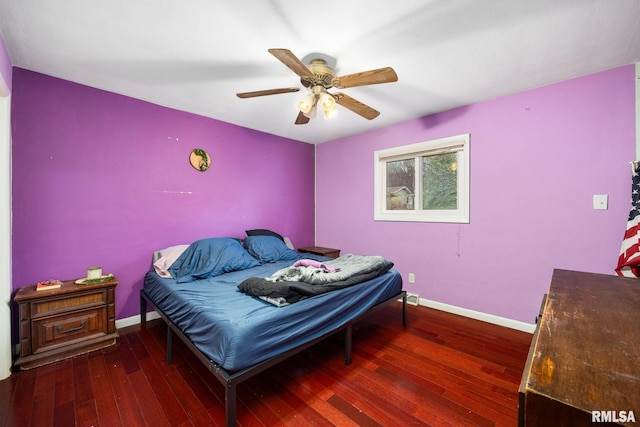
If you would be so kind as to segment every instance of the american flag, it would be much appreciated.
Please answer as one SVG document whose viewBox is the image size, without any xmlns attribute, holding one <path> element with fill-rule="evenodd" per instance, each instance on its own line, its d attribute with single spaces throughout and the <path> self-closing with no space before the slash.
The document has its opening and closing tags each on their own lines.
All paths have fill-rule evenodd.
<svg viewBox="0 0 640 427">
<path fill-rule="evenodd" d="M 622 244 L 617 266 L 615 270 L 619 276 L 632 277 L 640 277 L 640 163 L 632 162 L 632 191 L 631 208 L 628 219 L 627 227 Z"/>
</svg>

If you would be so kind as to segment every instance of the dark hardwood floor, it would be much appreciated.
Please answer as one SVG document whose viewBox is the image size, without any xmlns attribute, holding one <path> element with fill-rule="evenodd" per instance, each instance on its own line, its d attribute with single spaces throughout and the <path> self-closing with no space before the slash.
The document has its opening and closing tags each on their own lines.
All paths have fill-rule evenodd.
<svg viewBox="0 0 640 427">
<path fill-rule="evenodd" d="M 353 333 L 353 364 L 345 367 L 343 357 L 343 334 L 337 334 L 262 373 L 238 386 L 238 424 L 244 426 L 331 426 L 375 426 L 444 425 L 513 426 L 517 424 L 517 391 L 532 335 L 423 307 L 408 306 L 408 326 L 401 327 L 401 307 L 399 303 L 381 310 L 358 324 Z M 160 320 L 121 329 L 117 346 L 12 375 L 0 383 L 0 426 L 189 426 L 224 425 L 224 388 L 178 339 L 174 340 L 173 365 L 165 365 L 166 326 Z"/>
</svg>

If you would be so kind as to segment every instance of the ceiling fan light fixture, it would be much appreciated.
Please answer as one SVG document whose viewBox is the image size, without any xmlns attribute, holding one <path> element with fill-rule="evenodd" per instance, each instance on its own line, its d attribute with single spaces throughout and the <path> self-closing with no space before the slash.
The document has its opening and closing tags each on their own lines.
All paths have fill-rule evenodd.
<svg viewBox="0 0 640 427">
<path fill-rule="evenodd" d="M 334 109 L 335 107 L 336 102 L 334 97 L 327 92 L 325 91 L 319 94 L 319 101 L 322 107 L 325 111 Z"/>
<path fill-rule="evenodd" d="M 305 117 L 312 119 L 316 117 L 317 113 L 317 103 L 314 102 L 311 107 L 307 112 L 302 111 Z"/>
<path fill-rule="evenodd" d="M 328 109 L 324 109 L 324 118 L 328 120 L 334 117 L 338 114 L 338 109 L 334 107 L 335 108 Z"/>
<path fill-rule="evenodd" d="M 306 114 L 310 112 L 310 111 L 315 105 L 315 99 L 312 95 L 307 95 L 298 100 L 297 105 L 298 109 L 302 112 Z"/>
</svg>

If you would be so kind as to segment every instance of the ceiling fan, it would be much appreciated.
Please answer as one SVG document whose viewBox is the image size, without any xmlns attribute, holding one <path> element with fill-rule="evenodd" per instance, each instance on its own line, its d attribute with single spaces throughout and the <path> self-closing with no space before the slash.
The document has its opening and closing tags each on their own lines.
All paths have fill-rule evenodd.
<svg viewBox="0 0 640 427">
<path fill-rule="evenodd" d="M 337 77 L 335 71 L 320 54 L 310 60 L 308 67 L 290 51 L 286 49 L 268 49 L 269 52 L 300 77 L 301 84 L 311 92 L 297 102 L 300 111 L 294 124 L 307 124 L 311 118 L 316 116 L 318 105 L 323 111 L 327 119 L 335 110 L 336 103 L 369 120 L 373 119 L 379 115 L 378 111 L 343 93 L 329 93 L 328 89 L 335 88 L 342 89 L 352 87 L 385 83 L 398 81 L 398 77 L 393 69 L 389 67 L 371 70 Z M 248 98 L 300 91 L 298 87 L 283 88 L 237 93 L 238 98 Z"/>
</svg>

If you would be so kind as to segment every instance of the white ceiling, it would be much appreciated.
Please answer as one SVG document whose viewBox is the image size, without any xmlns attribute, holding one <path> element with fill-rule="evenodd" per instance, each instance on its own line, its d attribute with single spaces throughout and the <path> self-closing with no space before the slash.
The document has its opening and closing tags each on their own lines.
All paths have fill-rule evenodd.
<svg viewBox="0 0 640 427">
<path fill-rule="evenodd" d="M 640 61 L 640 0 L 326 0 L 319 2 L 288 0 L 179 1 L 175 0 L 0 0 L 0 31 L 15 66 L 295 140 L 319 143 L 547 84 Z M 380 116 L 371 122 L 342 107 L 338 116 L 330 120 L 316 119 L 305 125 L 295 125 L 297 100 L 303 91 L 248 99 L 236 98 L 237 92 L 296 86 L 303 88 L 298 77 L 268 52 L 269 48 L 288 48 L 301 59 L 314 51 L 336 57 L 338 76 L 389 66 L 398 73 L 398 82 L 340 90 L 380 111 Z"/>
</svg>

